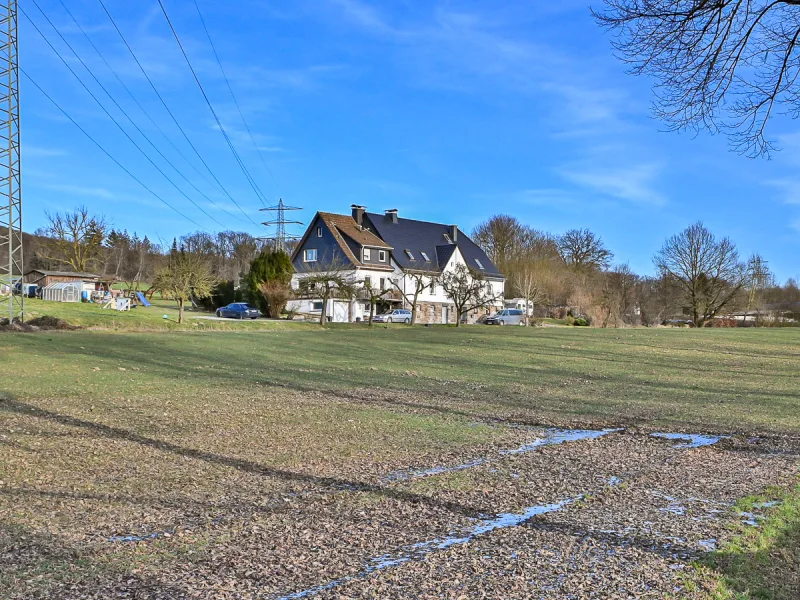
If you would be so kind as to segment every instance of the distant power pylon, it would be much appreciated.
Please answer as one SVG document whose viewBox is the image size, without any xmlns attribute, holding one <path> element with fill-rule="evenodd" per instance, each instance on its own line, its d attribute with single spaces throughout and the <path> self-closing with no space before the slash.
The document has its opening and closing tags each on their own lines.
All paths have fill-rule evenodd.
<svg viewBox="0 0 800 600">
<path fill-rule="evenodd" d="M 17 0 L 0 0 L 0 286 L 8 286 L 12 292 L 16 282 L 21 280 L 23 273 L 22 209 L 20 177 L 19 98 L 18 73 L 18 42 L 17 37 L 18 25 Z M 8 295 L 0 294 L 0 318 L 22 319 L 24 314 L 24 293 L 17 295 L 12 293 Z"/>
<path fill-rule="evenodd" d="M 270 240 L 276 250 L 286 251 L 287 247 L 287 241 L 297 239 L 298 236 L 291 235 L 287 235 L 286 229 L 286 225 L 302 225 L 303 223 L 299 221 L 286 220 L 285 211 L 290 211 L 303 210 L 299 207 L 286 206 L 281 198 L 276 206 L 259 209 L 262 211 L 276 211 L 277 215 L 275 220 L 261 223 L 268 227 L 272 226 L 276 227 L 275 235 L 260 239 Z"/>
</svg>

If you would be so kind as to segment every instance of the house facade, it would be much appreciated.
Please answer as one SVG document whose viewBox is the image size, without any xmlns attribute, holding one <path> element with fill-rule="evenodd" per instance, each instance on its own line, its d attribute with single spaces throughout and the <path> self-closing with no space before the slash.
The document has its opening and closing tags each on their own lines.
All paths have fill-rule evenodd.
<svg viewBox="0 0 800 600">
<path fill-rule="evenodd" d="M 502 307 L 504 278 L 482 249 L 455 226 L 401 218 L 396 210 L 388 210 L 384 214 L 367 212 L 365 207 L 353 205 L 350 216 L 318 212 L 292 255 L 295 271 L 292 286 L 299 290 L 304 277 L 329 267 L 338 270 L 346 269 L 357 289 L 367 287 L 384 292 L 379 301 L 380 309 L 405 308 L 416 312 L 416 322 L 435 324 L 455 323 L 457 318 L 455 304 L 442 287 L 441 278 L 461 265 L 482 273 L 486 283 L 488 295 L 495 299 L 492 305 L 473 312 L 468 318 L 477 318 L 478 314 Z M 337 298 L 327 304 L 328 320 L 340 322 L 366 320 L 369 315 L 369 296 L 361 292 L 350 298 Z M 320 298 L 309 297 L 290 302 L 289 308 L 305 314 L 318 316 L 322 306 Z M 415 289 L 423 287 L 414 304 Z"/>
</svg>

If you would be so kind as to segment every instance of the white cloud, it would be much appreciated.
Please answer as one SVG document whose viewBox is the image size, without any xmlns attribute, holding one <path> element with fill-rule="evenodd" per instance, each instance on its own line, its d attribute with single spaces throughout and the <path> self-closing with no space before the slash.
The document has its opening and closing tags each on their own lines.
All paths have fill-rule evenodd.
<svg viewBox="0 0 800 600">
<path fill-rule="evenodd" d="M 83 196 L 87 196 L 105 199 L 115 199 L 119 196 L 108 189 L 100 187 L 93 187 L 65 184 L 41 184 L 40 187 L 54 191 L 62 192 L 67 194 Z"/>
<path fill-rule="evenodd" d="M 657 163 L 643 163 L 626 166 L 612 165 L 607 166 L 582 164 L 560 169 L 558 173 L 568 180 L 578 185 L 592 190 L 601 194 L 639 204 L 658 206 L 666 204 L 666 199 L 657 189 L 657 179 L 662 170 L 662 165 Z"/>
<path fill-rule="evenodd" d="M 772 180 L 765 182 L 768 185 L 779 189 L 782 194 L 784 203 L 794 205 L 800 205 L 800 180 L 789 178 Z"/>
<path fill-rule="evenodd" d="M 69 154 L 66 150 L 56 148 L 52 148 L 29 145 L 24 145 L 22 149 L 23 157 L 48 157 L 65 156 Z"/>
</svg>

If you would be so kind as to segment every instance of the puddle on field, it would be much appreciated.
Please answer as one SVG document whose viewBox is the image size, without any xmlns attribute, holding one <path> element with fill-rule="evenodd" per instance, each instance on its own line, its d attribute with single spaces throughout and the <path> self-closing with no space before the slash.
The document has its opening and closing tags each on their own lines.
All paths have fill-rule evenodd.
<svg viewBox="0 0 800 600">
<path fill-rule="evenodd" d="M 673 433 L 656 432 L 649 435 L 652 437 L 673 440 L 683 440 L 684 443 L 676 444 L 674 448 L 679 449 L 700 448 L 698 447 L 709 446 L 718 443 L 720 440 L 728 438 L 730 436 L 720 436 L 701 434 Z"/>
<path fill-rule="evenodd" d="M 492 532 L 496 530 L 519 526 L 536 516 L 557 511 L 568 505 L 583 499 L 584 494 L 576 497 L 549 504 L 532 506 L 520 513 L 500 513 L 493 518 L 480 520 L 471 527 L 463 529 L 459 532 L 452 532 L 445 537 L 425 541 L 403 547 L 395 553 L 387 554 L 371 559 L 361 572 L 356 575 L 335 580 L 320 586 L 278 597 L 274 600 L 296 600 L 313 596 L 319 593 L 339 586 L 353 580 L 366 577 L 376 572 L 412 561 L 421 560 L 429 554 L 455 546 L 469 543 L 475 538 Z"/>
<path fill-rule="evenodd" d="M 113 536 L 108 537 L 107 541 L 112 543 L 119 542 L 138 542 L 147 541 L 162 537 L 168 537 L 172 535 L 172 531 L 164 531 L 162 532 L 157 532 L 141 536 L 135 535 Z"/>
<path fill-rule="evenodd" d="M 549 504 L 531 506 L 520 513 L 501 513 L 492 518 L 477 520 L 475 524 L 458 532 L 451 532 L 446 537 L 429 540 L 406 546 L 394 553 L 386 554 L 370 559 L 364 569 L 356 575 L 335 580 L 319 586 L 275 598 L 275 600 L 296 600 L 313 596 L 319 593 L 339 586 L 356 579 L 361 579 L 379 571 L 413 561 L 421 560 L 429 554 L 455 546 L 469 543 L 475 538 L 498 530 L 522 525 L 536 516 L 557 511 L 568 505 L 585 499 L 586 493 L 575 497 Z M 618 477 L 611 477 L 606 484 L 614 486 L 624 481 Z"/>
<path fill-rule="evenodd" d="M 571 430 L 551 429 L 546 431 L 544 437 L 541 437 L 516 449 L 508 450 L 501 450 L 499 454 L 506 455 L 512 455 L 526 453 L 543 446 L 558 445 L 567 442 L 579 441 L 589 439 L 596 439 L 612 433 L 623 431 L 623 429 L 581 430 Z"/>
<path fill-rule="evenodd" d="M 542 447 L 590 439 L 596 439 L 610 434 L 620 432 L 624 429 L 582 430 L 549 429 L 540 437 L 515 449 L 502 450 L 498 451 L 501 456 L 516 455 L 530 452 Z M 493 462 L 497 458 L 484 457 L 469 462 L 450 467 L 442 466 L 418 470 L 403 470 L 390 473 L 383 478 L 382 482 L 392 482 L 405 481 L 469 469 Z"/>
</svg>

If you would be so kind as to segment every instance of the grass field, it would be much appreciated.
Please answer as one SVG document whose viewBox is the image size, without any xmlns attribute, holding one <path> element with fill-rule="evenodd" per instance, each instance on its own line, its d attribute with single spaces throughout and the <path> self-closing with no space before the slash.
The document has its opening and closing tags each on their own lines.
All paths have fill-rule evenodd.
<svg viewBox="0 0 800 600">
<path fill-rule="evenodd" d="M 156 298 L 151 301 L 152 307 L 139 306 L 129 311 L 121 312 L 109 309 L 102 309 L 99 304 L 87 303 L 65 303 L 26 299 L 25 310 L 27 319 L 45 315 L 61 318 L 73 325 L 116 332 L 123 331 L 184 331 L 199 330 L 203 331 L 250 330 L 270 329 L 295 325 L 290 322 L 280 322 L 267 320 L 247 321 L 218 321 L 195 318 L 214 314 L 201 311 L 186 310 L 184 324 L 178 324 L 178 307 L 175 302 Z"/>
<path fill-rule="evenodd" d="M 127 333 L 91 330 L 0 335 L 0 353 L 9 374 L 0 387 L 0 571 L 0 597 L 47 596 L 53 586 L 77 581 L 122 580 L 169 572 L 182 564 L 265 554 L 244 549 L 260 534 L 301 541 L 320 532 L 355 545 L 373 520 L 357 516 L 387 509 L 388 516 L 375 520 L 393 523 L 393 511 L 413 521 L 431 522 L 466 511 L 460 497 L 482 490 L 484 497 L 504 488 L 497 473 L 466 472 L 406 485 L 380 483 L 388 471 L 463 461 L 525 442 L 525 429 L 495 426 L 497 422 L 533 426 L 627 427 L 631 432 L 662 430 L 733 434 L 732 444 L 745 444 L 753 436 L 764 436 L 795 449 L 800 443 L 800 329 L 709 330 L 542 328 L 333 326 L 323 330 L 311 324 L 274 322 L 189 325 L 162 323 L 163 305 L 129 323 L 127 314 L 99 318 L 85 305 L 61 305 L 56 315 L 78 324 L 110 326 Z M 761 530 L 768 539 L 736 541 L 729 551 L 747 555 L 755 544 L 780 549 L 799 529 L 797 509 L 784 508 L 774 527 Z M 739 589 L 747 577 L 735 561 L 715 563 L 716 590 Z M 174 533 L 132 546 L 107 544 L 108 537 L 167 530 Z M 308 524 L 288 524 L 287 517 L 305 494 L 316 503 Z M 300 568 L 270 580 L 304 584 Z M 503 496 L 510 511 L 526 504 L 511 492 Z M 326 495 L 318 489 L 361 490 L 357 496 Z M 798 490 L 782 488 L 790 508 Z M 566 469 L 587 459 L 579 454 L 564 463 Z M 176 331 L 135 331 L 142 324 Z M 236 566 L 239 579 L 250 567 Z M 764 598 L 784 598 L 781 590 Z M 220 326 L 230 330 L 199 331 Z"/>
</svg>

